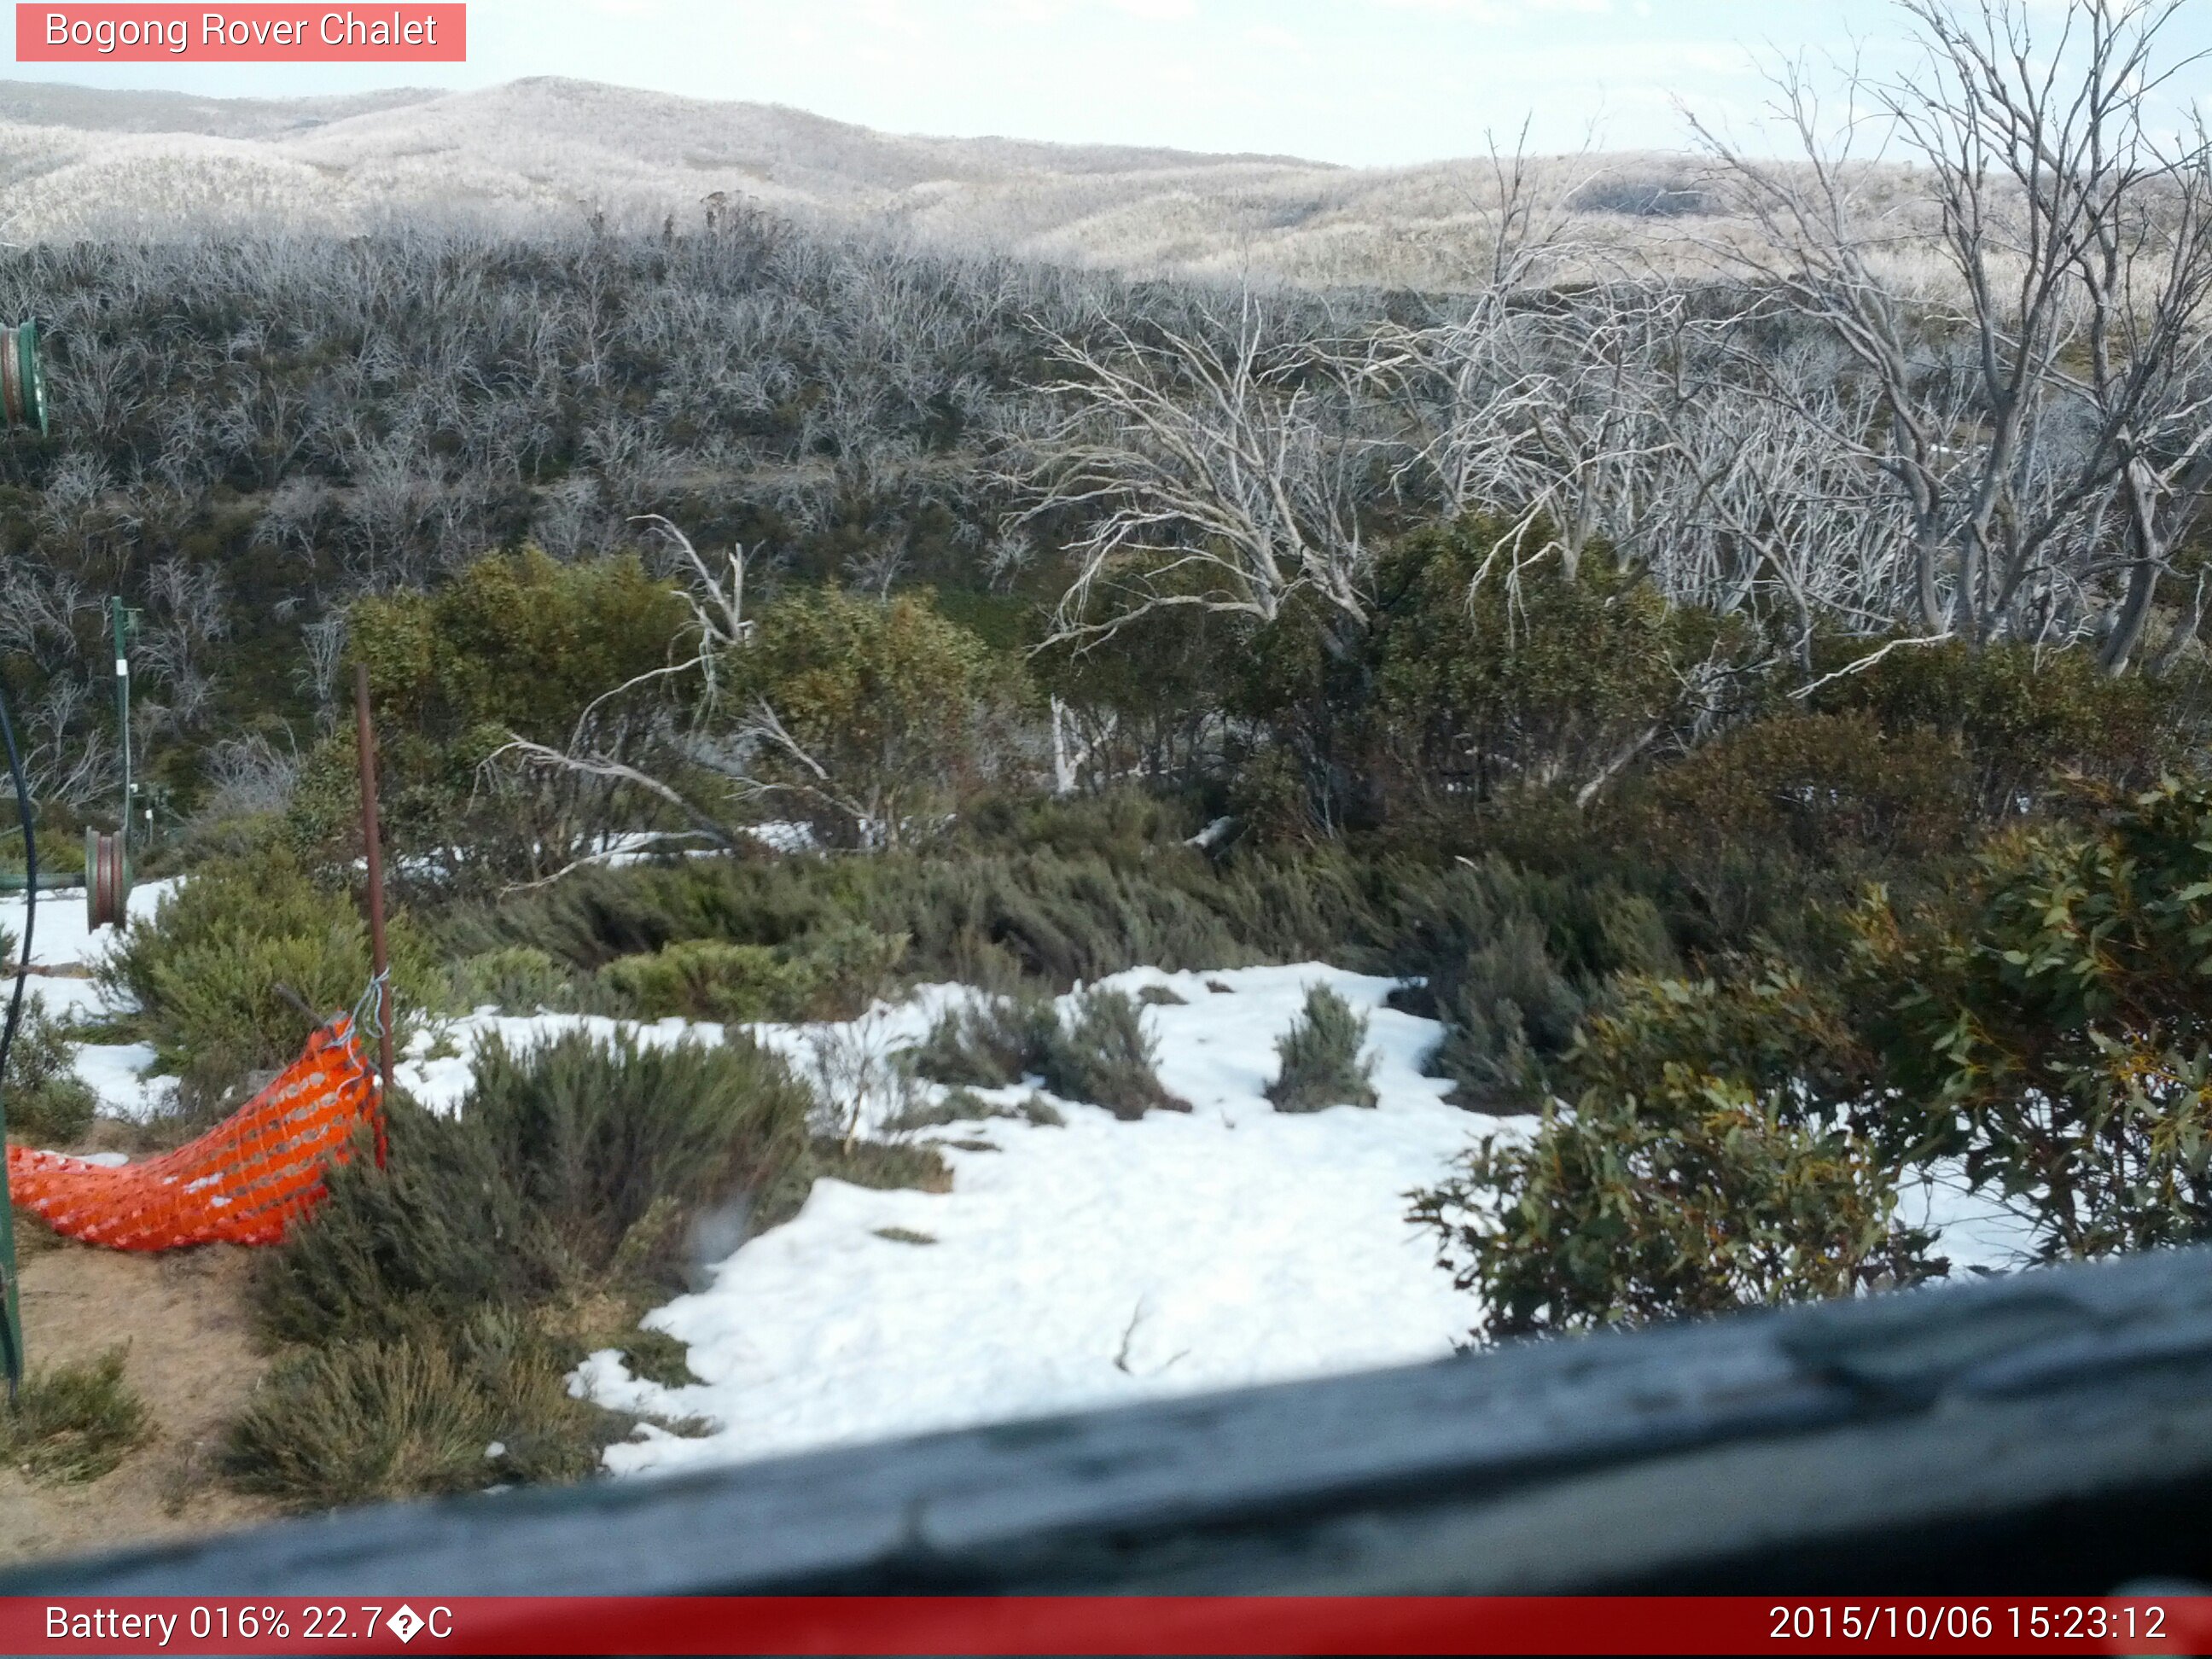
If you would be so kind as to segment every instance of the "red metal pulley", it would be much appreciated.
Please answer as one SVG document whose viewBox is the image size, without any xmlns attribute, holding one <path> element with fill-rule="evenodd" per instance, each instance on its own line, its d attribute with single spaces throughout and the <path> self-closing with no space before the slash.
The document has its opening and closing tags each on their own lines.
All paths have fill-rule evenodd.
<svg viewBox="0 0 2212 1659">
<path fill-rule="evenodd" d="M 132 874 L 121 835 L 107 835 L 89 828 L 85 832 L 87 925 L 94 929 L 106 925 L 123 926 L 125 921 Z"/>
</svg>

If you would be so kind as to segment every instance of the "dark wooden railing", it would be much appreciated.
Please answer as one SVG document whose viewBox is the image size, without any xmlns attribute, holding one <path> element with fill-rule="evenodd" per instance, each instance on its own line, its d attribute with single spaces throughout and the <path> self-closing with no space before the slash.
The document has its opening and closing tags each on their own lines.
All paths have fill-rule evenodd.
<svg viewBox="0 0 2212 1659">
<path fill-rule="evenodd" d="M 337 1514 L 179 1547 L 39 1565 L 0 1579 L 0 1593 L 400 1595 L 800 1592 L 1514 1593 L 1624 1590 L 2105 1593 L 2140 1580 L 2212 1577 L 2212 1254 L 2197 1249 L 1838 1304 L 1579 1340 L 1529 1345 L 1432 1364 L 935 1436 L 662 1480 L 522 1492 Z"/>
</svg>

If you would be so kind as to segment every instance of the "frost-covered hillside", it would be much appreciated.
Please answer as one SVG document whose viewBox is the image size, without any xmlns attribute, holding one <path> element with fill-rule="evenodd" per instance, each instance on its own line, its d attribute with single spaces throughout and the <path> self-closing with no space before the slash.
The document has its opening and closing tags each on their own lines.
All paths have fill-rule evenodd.
<svg viewBox="0 0 2212 1659">
<path fill-rule="evenodd" d="M 565 79 L 538 77 L 454 94 L 400 89 L 341 100 L 231 100 L 0 82 L 0 180 L 8 185 L 8 234 L 17 241 L 115 234 L 194 236 L 276 228 L 339 232 L 458 217 L 507 229 L 576 226 L 595 214 L 617 228 L 658 230 L 668 215 L 696 229 L 708 197 L 749 200 L 782 213 L 1076 264 L 1188 276 L 1251 274 L 1294 282 L 1454 287 L 1486 242 L 1495 173 L 1488 159 L 1358 169 L 1287 157 L 888 134 L 779 106 L 698 100 Z M 1626 153 L 1538 162 L 1540 184 L 1577 204 L 1584 242 L 1664 262 L 1693 256 L 1723 226 L 1684 207 L 1702 202 L 1684 156 Z"/>
</svg>

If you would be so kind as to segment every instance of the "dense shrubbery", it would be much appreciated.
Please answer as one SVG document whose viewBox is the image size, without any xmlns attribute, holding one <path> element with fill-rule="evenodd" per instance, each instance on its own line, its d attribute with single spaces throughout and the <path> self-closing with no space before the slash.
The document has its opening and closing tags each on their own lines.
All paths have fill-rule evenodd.
<svg viewBox="0 0 2212 1659">
<path fill-rule="evenodd" d="M 1375 585 L 1384 599 L 1371 639 L 1376 781 L 1390 792 L 1432 805 L 1438 793 L 1487 798 L 1510 786 L 1560 787 L 1589 793 L 1663 738 L 1732 714 L 1757 688 L 1746 663 L 1758 652 L 1757 633 L 1742 621 L 1672 605 L 1595 551 L 1571 568 L 1559 556 L 1539 559 L 1515 574 L 1516 559 L 1544 538 L 1543 526 L 1520 536 L 1504 523 L 1469 516 L 1406 537 L 1381 562 Z"/>
<path fill-rule="evenodd" d="M 510 1013 L 529 1015 L 545 1010 L 573 1012 L 589 997 L 588 988 L 580 975 L 546 951 L 530 945 L 508 945 L 462 958 L 451 969 L 451 988 L 455 1006 L 466 1012 L 489 1006 Z"/>
<path fill-rule="evenodd" d="M 599 981 L 631 1015 L 652 1020 L 673 1016 L 699 1020 L 740 1022 L 801 1018 L 812 988 L 810 976 L 772 947 L 706 939 L 677 941 L 652 954 L 620 957 L 599 970 Z"/>
<path fill-rule="evenodd" d="M 36 698 L 37 768 L 104 789 L 103 700 L 82 696 L 99 616 L 74 596 L 118 588 L 147 609 L 148 782 L 182 798 L 235 773 L 189 847 L 192 880 L 121 942 L 106 982 L 199 1108 L 292 1059 L 313 1017 L 353 1004 L 368 974 L 353 882 L 356 758 L 336 670 L 366 662 L 380 733 L 402 1018 L 459 1006 L 726 1021 L 848 1018 L 911 978 L 977 987 L 902 1062 L 955 1092 L 905 1104 L 904 1127 L 1050 1106 L 981 1099 L 1028 1082 L 1129 1117 L 1181 1105 L 1160 1082 L 1140 1001 L 1093 990 L 1061 1013 L 1050 996 L 1140 964 L 1188 970 L 1316 959 L 1407 979 L 1396 1005 L 1438 1018 L 1455 1101 L 1516 1119 L 1416 1206 L 1498 1336 L 1910 1284 L 1943 1266 L 1897 1212 L 1899 1186 L 1942 1158 L 2033 1218 L 2049 1257 L 2166 1243 L 2212 1232 L 2212 853 L 2205 771 L 2203 653 L 2177 633 L 2168 674 L 2105 675 L 2093 652 L 1825 634 L 1762 574 L 1702 610 L 1590 539 L 1567 558 L 1543 526 L 1474 516 L 1422 526 L 1424 486 L 1376 448 L 1340 571 L 1327 550 L 1242 610 L 1198 608 L 1215 532 L 1105 574 L 1097 617 L 1134 593 L 1179 601 L 1111 634 L 1041 641 L 1096 499 L 1007 527 L 1006 471 L 981 469 L 984 428 L 1016 451 L 1037 431 L 1036 316 L 1091 328 L 1051 273 L 951 266 L 813 243 L 754 221 L 710 240 L 25 251 L 7 267 L 52 296 L 82 438 L 9 450 L 0 503 L 0 648 Z M 530 1058 L 487 1049 L 463 1114 L 442 1119 L 392 1103 L 389 1167 L 354 1159 L 313 1224 L 261 1263 L 254 1305 L 283 1354 L 229 1444 L 237 1478 L 298 1505 L 581 1474 L 622 1422 L 568 1396 L 563 1373 L 682 1281 L 693 1240 L 789 1213 L 812 1178 L 942 1182 L 926 1148 L 862 1138 L 857 1103 L 894 1058 L 852 1045 L 823 1101 L 750 1044 L 675 1052 L 569 1040 Z M 1281 1045 L 1279 1109 L 1372 1102 L 1360 1018 L 1322 992 Z M 67 1140 L 89 1110 L 58 1031 L 34 1024 L 8 1079 L 12 1127 Z M 712 573 L 744 572 L 714 635 L 627 517 L 656 509 L 686 526 Z M 551 875 L 624 830 L 677 831 L 722 855 Z M 129 1418 L 112 1366 L 68 1389 L 70 1433 L 117 1443 Z M 772 856 L 743 826 L 797 818 L 825 853 Z M 513 738 L 586 750 L 592 769 L 490 758 Z M 1140 326 L 1192 309 L 1159 285 L 1115 297 Z"/>
<path fill-rule="evenodd" d="M 707 1206 L 739 1198 L 773 1208 L 790 1202 L 790 1183 L 805 1180 L 809 1097 L 781 1062 L 738 1037 L 721 1046 L 651 1046 L 571 1035 L 517 1054 L 493 1042 L 477 1050 L 472 1091 L 456 1115 L 441 1118 L 398 1105 L 392 1115 L 388 1167 L 358 1159 L 332 1175 L 330 1200 L 292 1241 L 264 1258 L 257 1300 L 271 1334 L 301 1342 L 396 1335 L 423 1321 L 443 1327 L 470 1308 L 540 1301 L 615 1275 L 656 1290 L 681 1284 L 690 1220 Z"/>
<path fill-rule="evenodd" d="M 1899 1158 L 1881 1139 L 1867 1053 L 1857 1045 L 1838 999 L 1787 970 L 1724 982 L 1633 978 L 1620 983 L 1546 1081 L 1571 1103 L 1549 1104 L 1528 1136 L 1490 1136 L 1477 1145 L 1455 1179 L 1419 1198 L 1414 1214 L 1439 1232 L 1444 1261 L 1485 1300 L 1485 1334 L 1506 1335 L 1839 1294 L 1867 1284 L 1911 1282 L 1942 1268 L 1927 1257 L 1929 1240 L 1894 1220 Z"/>
<path fill-rule="evenodd" d="M 981 786 L 1022 769 L 1012 725 L 1027 693 L 1016 660 L 939 612 L 926 594 L 875 599 L 821 588 L 793 594 L 763 610 L 743 647 L 726 652 L 720 667 L 731 680 L 724 693 L 753 735 L 758 758 L 748 775 L 769 809 L 808 823 L 832 847 L 897 847 L 936 838 L 953 806 Z"/>
<path fill-rule="evenodd" d="M 439 1336 L 424 1332 L 386 1341 L 351 1341 L 288 1356 L 273 1367 L 229 1431 L 223 1461 L 240 1486 L 303 1509 L 478 1490 L 495 1482 L 576 1480 L 592 1474 L 603 1447 L 622 1436 L 623 1420 L 569 1395 L 566 1381 L 574 1352 L 527 1322 L 486 1312 Z"/>
<path fill-rule="evenodd" d="M 513 734 L 555 745 L 567 741 L 582 713 L 605 691 L 668 665 L 689 620 L 682 599 L 629 557 L 560 565 L 536 548 L 473 562 L 439 589 L 361 599 L 346 613 L 350 658 L 368 665 L 377 731 L 384 828 L 394 844 L 459 880 L 544 876 L 635 810 L 625 792 L 599 780 L 542 775 L 527 788 L 507 787 L 483 764 Z M 358 774 L 352 723 L 340 722 L 308 756 L 289 807 L 289 834 L 303 851 L 326 861 L 359 854 Z M 638 732 L 615 743 L 617 758 L 635 759 Z"/>
<path fill-rule="evenodd" d="M 264 845 L 249 854 L 205 863 L 181 888 L 164 897 L 152 919 L 134 921 L 98 971 L 104 987 L 136 1010 L 125 1018 L 131 1032 L 153 1045 L 160 1065 L 179 1077 L 185 1102 L 204 1110 L 233 1097 L 252 1076 L 289 1064 L 318 1021 L 356 1006 L 371 980 L 368 929 L 356 901 L 345 891 L 318 884 L 283 847 Z M 448 994 L 442 968 L 408 915 L 401 910 L 391 917 L 389 939 L 397 1016 L 404 1024 L 425 1009 L 442 1008 Z"/>
<path fill-rule="evenodd" d="M 1899 1220 L 1899 1188 L 1941 1157 L 2034 1215 L 2051 1256 L 2171 1242 L 2212 1231 L 2212 1017 L 2191 991 L 2212 811 L 2191 784 L 2116 794 L 2197 755 L 2193 683 L 2100 678 L 2079 654 L 1900 647 L 1798 697 L 1752 618 L 1671 609 L 1602 560 L 1535 562 L 1513 586 L 1474 580 L 1498 527 L 1470 521 L 1407 537 L 1389 554 L 1366 632 L 1325 641 L 1292 604 L 1266 628 L 1211 630 L 1225 660 L 1198 723 L 1121 735 L 1114 697 L 1142 703 L 1137 684 L 1047 655 L 1036 671 L 1055 692 L 1110 700 L 1061 714 L 1100 753 L 1158 753 L 1159 789 L 1050 799 L 1027 790 L 1042 732 L 1012 654 L 919 598 L 790 587 L 757 610 L 748 642 L 719 658 L 713 708 L 667 690 L 653 763 L 737 744 L 678 781 L 701 801 L 741 774 L 756 806 L 805 818 L 833 852 L 583 867 L 545 885 L 442 906 L 437 933 L 455 1002 L 733 1022 L 849 1018 L 910 976 L 977 987 L 902 1063 L 959 1090 L 1042 1085 L 1129 1117 L 1173 1109 L 1136 1000 L 1094 990 L 1060 1014 L 1048 995 L 1144 963 L 1172 970 L 1318 958 L 1407 979 L 1399 1003 L 1443 1022 L 1435 1066 L 1462 1103 L 1527 1121 L 1480 1145 L 1416 1210 L 1500 1336 L 1850 1291 L 1942 1273 L 1929 1238 Z M 330 1210 L 263 1282 L 271 1332 L 346 1347 L 271 1382 L 267 1411 L 297 1418 L 310 1400 L 426 1400 L 419 1428 L 328 1431 L 330 1466 L 265 1476 L 295 1498 L 479 1478 L 437 1448 L 550 1402 L 537 1373 L 580 1338 L 565 1308 L 665 1288 L 707 1193 L 678 1179 L 727 1122 L 686 1118 L 689 1084 L 653 1055 L 550 1058 L 523 1077 L 495 1053 L 466 1118 L 395 1121 L 392 1172 L 342 1171 Z M 450 811 L 465 835 L 566 851 L 618 820 L 507 773 L 508 805 L 480 796 L 494 733 L 530 727 L 554 743 L 603 678 L 647 672 L 684 627 L 675 600 L 634 565 L 556 568 L 531 556 L 480 566 L 437 599 L 398 598 L 362 612 L 386 716 L 420 749 L 395 752 L 394 824 Z M 165 1058 L 207 1097 L 291 1054 L 305 1025 L 268 988 L 349 1002 L 366 970 L 350 901 L 262 848 L 209 865 L 107 969 Z M 778 1072 L 789 1137 L 715 1177 L 774 1213 L 830 1158 L 855 1179 L 917 1179 L 889 1150 L 810 1122 L 804 1091 Z M 1279 1109 L 1371 1103 L 1362 1020 L 1321 994 L 1283 1044 Z M 294 804 L 295 842 L 343 862 L 338 823 L 303 833 L 350 763 L 334 738 Z M 572 657 L 544 707 L 513 707 L 499 664 L 541 650 Z M 403 1004 L 440 1006 L 447 977 L 404 921 Z M 464 1341 L 492 1308 L 524 1308 L 550 1347 Z M 549 1469 L 605 1426 L 546 1404 Z M 960 1095 L 902 1116 L 908 1127 L 1010 1109 Z M 455 888 L 459 841 L 410 878 Z M 540 617 L 509 626 L 519 586 L 545 589 Z M 612 1155 L 634 1172 L 612 1185 L 580 1181 Z M 580 641 L 604 605 L 616 636 Z"/>
<path fill-rule="evenodd" d="M 2212 928 L 2212 789 L 2170 780 L 2139 795 L 2093 788 L 2068 818 L 2000 833 L 1930 901 L 1904 907 L 1879 888 L 1847 918 L 1852 945 L 1826 973 L 1739 962 L 1721 979 L 1619 982 L 1548 1079 L 1572 1104 L 1547 1110 L 1532 1138 L 1485 1141 L 1451 1183 L 1422 1196 L 1415 1213 L 1437 1231 L 1462 1283 L 1484 1293 L 1489 1334 L 1553 1329 L 1905 1282 L 1941 1267 L 1893 1212 L 1897 1183 L 1939 1158 L 1955 1159 L 1964 1178 L 2031 1221 L 2039 1252 L 2050 1260 L 2186 1242 L 2212 1235 L 2212 1004 L 2203 969 Z"/>
<path fill-rule="evenodd" d="M 597 979 L 612 1011 L 650 1019 L 673 1016 L 708 1021 L 740 1022 L 852 1017 L 886 988 L 905 948 L 903 939 L 879 934 L 857 924 L 833 922 L 817 927 L 790 944 L 774 947 L 708 939 L 674 940 L 653 953 L 620 957 L 600 969 Z"/>
<path fill-rule="evenodd" d="M 441 1118 L 395 1102 L 386 1168 L 363 1157 L 331 1172 L 329 1198 L 307 1225 L 258 1261 L 253 1302 L 269 1337 L 309 1348 L 274 1369 L 231 1435 L 228 1464 L 242 1484 L 307 1505 L 586 1474 L 626 1425 L 568 1396 L 562 1379 L 591 1346 L 622 1345 L 642 1307 L 684 1285 L 696 1229 L 732 1206 L 771 1219 L 793 1211 L 816 1168 L 807 1129 L 813 1101 L 781 1062 L 746 1042 L 651 1047 L 571 1036 L 520 1054 L 493 1043 L 477 1052 L 474 1087 L 457 1115 Z"/>
<path fill-rule="evenodd" d="M 1797 1120 L 1723 1079 L 1683 1073 L 1654 1097 L 1587 1096 L 1571 1111 L 1547 1111 L 1531 1141 L 1486 1137 L 1464 1162 L 1460 1178 L 1419 1196 L 1413 1214 L 1442 1235 L 1442 1262 L 1484 1300 L 1481 1330 L 1490 1337 L 1556 1331 L 1848 1293 L 1864 1285 L 1911 1283 L 1943 1267 L 1928 1258 L 1928 1237 L 1896 1222 L 1896 1170 L 1848 1133 Z"/>
<path fill-rule="evenodd" d="M 2212 1235 L 2212 981 L 2205 974 L 2212 934 L 2212 786 L 2170 781 L 2138 796 L 2096 792 L 2081 818 L 2002 836 L 1938 906 L 1902 910 L 1878 891 L 1855 918 L 1860 946 L 1850 985 L 1898 1097 L 1885 1110 L 1898 1135 L 1918 1139 L 1926 1151 L 1962 1153 L 1973 1176 L 2035 1216 L 2040 1249 L 2052 1258 L 2185 1242 Z"/>
<path fill-rule="evenodd" d="M 1886 733 L 1929 732 L 1957 742 L 1962 763 L 1958 777 L 1988 817 L 2008 817 L 2033 807 L 2061 772 L 2081 773 L 2121 787 L 2147 787 L 2165 769 L 2201 757 L 2207 732 L 2207 708 L 2200 665 L 2166 676 L 2105 674 L 2087 649 L 2040 651 L 2018 645 L 1996 645 L 1976 651 L 1956 641 L 1891 651 L 1866 670 L 1831 679 L 1814 696 L 1816 708 L 1865 714 Z M 1825 644 L 1819 660 L 1825 673 L 1846 666 L 1869 654 L 1870 641 L 1842 639 Z"/>
</svg>

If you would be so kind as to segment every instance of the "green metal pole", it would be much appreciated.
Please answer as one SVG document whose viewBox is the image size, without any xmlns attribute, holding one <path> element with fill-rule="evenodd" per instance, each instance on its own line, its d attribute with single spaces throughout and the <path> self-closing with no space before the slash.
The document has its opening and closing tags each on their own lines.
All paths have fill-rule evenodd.
<svg viewBox="0 0 2212 1659">
<path fill-rule="evenodd" d="M 78 889 L 87 885 L 87 876 L 67 872 L 45 872 L 37 876 L 36 889 L 41 892 Z M 27 877 L 12 872 L 0 872 L 0 893 L 24 892 L 32 885 Z"/>
<path fill-rule="evenodd" d="M 15 977 L 0 1031 L 0 1148 L 4 1148 L 6 1128 L 4 1095 L 8 1054 L 22 1014 L 34 933 L 38 885 L 37 848 L 29 795 L 4 684 L 0 686 L 0 749 L 4 749 L 9 775 L 14 787 L 24 841 L 26 888 L 21 972 Z M 15 1407 L 25 1366 L 12 1202 L 4 1158 L 0 1156 L 0 1365 L 4 1365 L 8 1405 Z"/>
<path fill-rule="evenodd" d="M 118 730 L 121 748 L 122 806 L 119 835 L 123 856 L 127 860 L 131 846 L 134 798 L 130 714 L 130 675 L 127 652 L 129 615 L 119 595 L 110 599 L 116 678 Z"/>
</svg>

